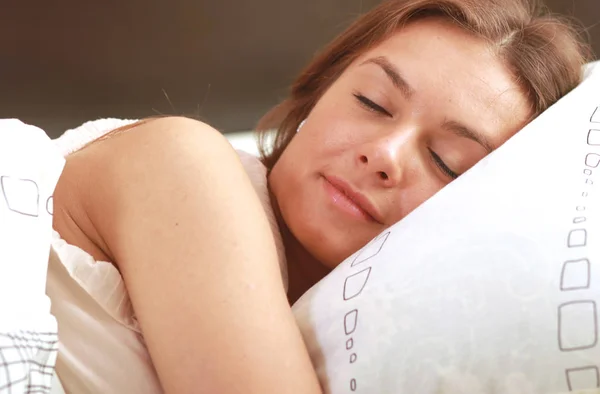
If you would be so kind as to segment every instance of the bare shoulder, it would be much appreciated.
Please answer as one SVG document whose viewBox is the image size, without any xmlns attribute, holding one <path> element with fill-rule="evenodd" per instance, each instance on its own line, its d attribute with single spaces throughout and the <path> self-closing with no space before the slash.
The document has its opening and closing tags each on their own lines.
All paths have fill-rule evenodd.
<svg viewBox="0 0 600 394">
<path fill-rule="evenodd" d="M 149 122 L 88 146 L 68 159 L 59 193 L 61 201 L 80 201 L 79 227 L 85 227 L 90 240 L 117 265 L 124 280 L 160 381 L 166 393 L 193 393 L 201 386 L 206 392 L 289 393 L 317 393 L 321 391 L 307 352 L 289 306 L 282 281 L 273 234 L 261 203 L 235 151 L 221 134 L 204 124 L 181 118 L 167 118 Z M 70 191 L 76 198 L 68 200 Z"/>
<path fill-rule="evenodd" d="M 100 159 L 103 167 L 121 166 L 126 163 L 129 167 L 135 160 L 140 164 L 145 163 L 149 165 L 158 162 L 162 165 L 169 164 L 161 161 L 172 155 L 182 159 L 189 158 L 199 158 L 205 155 L 209 156 L 222 155 L 227 152 L 234 153 L 230 145 L 222 134 L 207 124 L 191 119 L 183 117 L 166 117 L 148 120 L 135 125 L 126 131 L 116 133 L 100 141 L 95 142 L 78 152 L 72 155 L 71 160 L 77 161 L 84 157 L 86 161 L 92 163 L 94 159 Z M 226 154 L 221 164 L 235 156 Z M 108 155 L 111 160 L 105 160 Z M 214 164 L 206 161 L 207 165 Z"/>
<path fill-rule="evenodd" d="M 80 247 L 98 259 L 115 261 L 115 257 L 107 244 L 115 227 L 114 218 L 119 215 L 125 219 L 124 211 L 134 215 L 144 215 L 137 210 L 150 210 L 146 203 L 164 201 L 164 204 L 171 204 L 195 186 L 204 185 L 204 194 L 217 183 L 222 182 L 215 174 L 232 172 L 243 179 L 245 173 L 236 152 L 222 134 L 207 124 L 185 117 L 164 117 L 150 120 L 91 144 L 69 156 L 55 192 L 55 228 L 68 242 Z M 242 186 L 239 191 L 243 195 L 246 189 Z M 147 194 L 152 193 L 151 200 Z"/>
</svg>

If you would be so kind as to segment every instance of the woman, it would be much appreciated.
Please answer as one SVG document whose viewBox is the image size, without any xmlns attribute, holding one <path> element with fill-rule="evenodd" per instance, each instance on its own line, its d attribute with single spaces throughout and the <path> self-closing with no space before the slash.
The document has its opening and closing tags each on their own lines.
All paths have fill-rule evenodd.
<svg viewBox="0 0 600 394">
<path fill-rule="evenodd" d="M 128 326 L 138 342 L 145 344 L 163 390 L 168 393 L 206 392 L 213 393 L 317 393 L 321 390 L 288 305 L 350 254 L 404 216 L 487 155 L 580 82 L 582 65 L 588 60 L 587 48 L 569 25 L 551 16 L 543 16 L 527 0 L 388 0 L 358 20 L 307 67 L 294 84 L 290 97 L 262 120 L 258 129 L 278 128 L 274 150 L 265 155 L 271 204 L 262 204 L 255 181 L 222 135 L 207 125 L 184 118 L 146 120 L 125 128 L 68 156 L 66 166 L 54 196 L 54 227 L 67 244 L 79 247 L 98 262 L 109 261 L 122 276 L 144 339 Z M 64 384 L 83 369 L 75 365 L 89 353 L 102 354 L 107 337 L 76 342 L 87 328 L 69 330 L 55 309 L 62 338 L 58 369 Z M 137 365 L 103 370 L 106 390 L 123 393 L 127 378 L 142 385 Z M 281 231 L 289 277 L 288 293 L 278 265 L 277 231 L 273 232 L 267 216 L 271 205 Z M 119 336 L 114 322 L 105 321 L 107 335 Z M 134 347 L 141 361 L 146 360 L 146 347 Z M 86 385 L 88 392 L 99 391 L 103 382 Z M 53 305 L 60 309 L 61 297 L 51 291 Z"/>
</svg>

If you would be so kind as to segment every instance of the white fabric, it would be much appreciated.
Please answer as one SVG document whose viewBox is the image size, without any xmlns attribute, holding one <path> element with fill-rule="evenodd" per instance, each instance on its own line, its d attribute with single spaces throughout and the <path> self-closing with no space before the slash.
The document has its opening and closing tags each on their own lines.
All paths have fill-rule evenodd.
<svg viewBox="0 0 600 394">
<path fill-rule="evenodd" d="M 16 119 L 0 120 L 0 232 L 0 393 L 50 393 L 58 345 L 56 320 L 50 313 L 50 302 L 45 293 L 46 275 L 52 227 L 52 196 L 55 186 L 64 166 L 64 161 L 43 131 L 35 127 L 26 125 Z"/>
<path fill-rule="evenodd" d="M 149 394 L 162 392 L 157 377 L 146 348 L 124 283 L 117 269 L 109 262 L 95 261 L 92 256 L 77 247 L 68 244 L 54 231 L 49 267 L 47 291 L 52 301 L 52 314 L 57 318 L 60 336 L 60 349 L 56 369 L 66 392 L 71 393 L 139 393 Z M 266 180 L 266 169 L 255 156 L 237 151 L 270 220 L 278 248 L 283 279 L 287 287 L 287 274 L 282 242 L 270 204 Z M 87 122 L 78 128 L 66 132 L 54 142 L 65 156 L 77 150 L 113 129 L 133 122 L 133 120 L 103 119 L 98 121 Z"/>
<path fill-rule="evenodd" d="M 326 393 L 390 393 L 449 394 L 468 393 L 526 394 L 579 392 L 600 393 L 600 354 L 598 309 L 600 293 L 600 66 L 574 91 L 560 101 L 494 153 L 347 260 L 301 298 L 293 309 Z"/>
<path fill-rule="evenodd" d="M 161 388 L 153 366 L 134 317 L 130 301 L 119 273 L 112 264 L 105 262 L 97 262 L 82 250 L 61 240 L 55 232 L 49 261 L 47 292 L 52 300 L 52 313 L 58 321 L 59 335 L 59 355 L 56 365 L 56 370 L 66 392 L 71 393 L 105 393 L 112 392 L 135 393 L 162 393 Z"/>
</svg>

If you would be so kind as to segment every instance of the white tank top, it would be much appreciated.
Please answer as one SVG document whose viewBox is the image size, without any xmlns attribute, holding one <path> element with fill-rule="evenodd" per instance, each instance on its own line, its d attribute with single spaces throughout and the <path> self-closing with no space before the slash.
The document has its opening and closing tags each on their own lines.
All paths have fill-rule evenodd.
<svg viewBox="0 0 600 394">
<path fill-rule="evenodd" d="M 58 233 L 54 231 L 48 269 L 47 293 L 52 302 L 51 312 L 58 322 L 59 340 L 59 353 L 56 365 L 56 371 L 66 392 L 75 394 L 92 393 L 141 393 L 146 394 L 163 393 L 144 341 L 122 278 L 115 266 L 109 262 L 96 261 L 93 257 L 79 248 L 64 242 Z M 283 244 L 271 206 L 267 189 L 266 168 L 255 156 L 239 151 L 239 156 L 262 203 L 274 233 L 284 283 L 287 290 L 287 273 Z M 103 119 L 86 123 L 78 128 L 68 131 L 55 141 L 62 153 L 66 156 L 113 129 L 133 122 L 133 120 Z"/>
</svg>

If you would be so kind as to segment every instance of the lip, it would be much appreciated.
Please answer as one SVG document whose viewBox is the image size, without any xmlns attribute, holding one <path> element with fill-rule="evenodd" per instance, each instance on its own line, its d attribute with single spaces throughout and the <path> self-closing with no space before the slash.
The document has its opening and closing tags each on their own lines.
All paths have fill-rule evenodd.
<svg viewBox="0 0 600 394">
<path fill-rule="evenodd" d="M 355 189 L 348 183 L 342 179 L 335 176 L 330 176 L 322 175 L 326 184 L 325 187 L 329 189 L 328 191 L 334 201 L 334 203 L 347 212 L 354 216 L 361 217 L 370 221 L 382 224 L 381 215 L 373 203 L 364 195 Z"/>
</svg>

